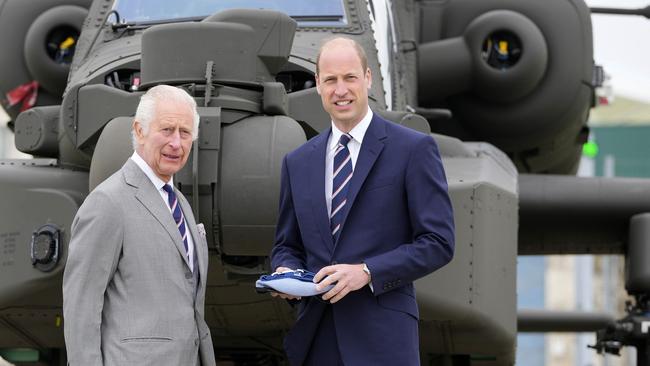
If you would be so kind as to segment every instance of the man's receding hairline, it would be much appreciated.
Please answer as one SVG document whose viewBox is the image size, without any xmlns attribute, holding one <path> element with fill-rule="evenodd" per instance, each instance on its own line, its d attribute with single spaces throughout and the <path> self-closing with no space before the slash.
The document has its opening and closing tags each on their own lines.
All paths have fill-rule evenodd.
<svg viewBox="0 0 650 366">
<path fill-rule="evenodd" d="M 364 50 L 358 42 L 350 38 L 345 37 L 341 36 L 333 36 L 335 37 L 328 38 L 324 40 L 319 49 L 316 59 L 316 75 L 320 74 L 319 73 L 319 65 L 321 56 L 329 44 L 334 42 L 343 40 L 351 46 L 355 50 L 361 64 L 364 74 L 368 68 L 367 57 Z"/>
</svg>

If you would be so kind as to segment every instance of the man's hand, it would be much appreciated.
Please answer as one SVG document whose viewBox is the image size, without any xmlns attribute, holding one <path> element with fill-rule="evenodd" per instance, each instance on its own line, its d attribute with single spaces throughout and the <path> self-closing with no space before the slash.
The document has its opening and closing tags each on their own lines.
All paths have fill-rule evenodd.
<svg viewBox="0 0 650 366">
<path fill-rule="evenodd" d="M 283 299 L 290 300 L 299 300 L 302 298 L 282 293 L 274 292 L 270 292 L 271 296 L 275 297 L 279 297 Z M 275 273 L 281 273 L 290 271 L 294 271 L 293 270 L 287 267 L 280 267 L 276 268 Z"/>
<path fill-rule="evenodd" d="M 277 267 L 274 273 L 281 273 L 294 271 L 293 269 L 286 267 L 285 267 L 279 266 L 281 267 Z"/>
<path fill-rule="evenodd" d="M 329 301 L 333 304 L 345 297 L 349 292 L 358 290 L 368 284 L 371 279 L 363 269 L 363 264 L 357 264 L 353 265 L 347 264 L 339 264 L 325 267 L 324 267 L 314 276 L 314 283 L 318 284 L 316 289 L 320 290 L 336 282 L 336 286 L 322 296 L 322 300 Z"/>
</svg>

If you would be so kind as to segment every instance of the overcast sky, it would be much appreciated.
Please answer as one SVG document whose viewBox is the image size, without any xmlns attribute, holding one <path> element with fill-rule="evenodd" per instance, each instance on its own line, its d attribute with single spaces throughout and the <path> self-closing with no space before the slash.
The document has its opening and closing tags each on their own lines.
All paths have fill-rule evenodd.
<svg viewBox="0 0 650 366">
<path fill-rule="evenodd" d="M 609 15 L 593 14 L 592 19 L 594 38 L 594 58 L 596 63 L 605 67 L 605 71 L 611 76 L 611 83 L 614 90 L 614 94 L 628 97 L 650 103 L 650 19 L 638 16 Z M 587 4 L 592 7 L 644 8 L 650 4 L 650 0 L 586 0 Z"/>
</svg>

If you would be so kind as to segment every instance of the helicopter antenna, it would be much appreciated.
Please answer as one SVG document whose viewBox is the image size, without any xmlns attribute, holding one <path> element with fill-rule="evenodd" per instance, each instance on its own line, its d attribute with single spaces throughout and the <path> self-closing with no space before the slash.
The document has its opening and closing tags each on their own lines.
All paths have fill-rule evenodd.
<svg viewBox="0 0 650 366">
<path fill-rule="evenodd" d="M 644 8 L 633 9 L 611 8 L 602 8 L 598 7 L 590 8 L 592 14 L 606 14 L 629 15 L 634 15 L 643 16 L 650 19 L 650 5 Z"/>
</svg>

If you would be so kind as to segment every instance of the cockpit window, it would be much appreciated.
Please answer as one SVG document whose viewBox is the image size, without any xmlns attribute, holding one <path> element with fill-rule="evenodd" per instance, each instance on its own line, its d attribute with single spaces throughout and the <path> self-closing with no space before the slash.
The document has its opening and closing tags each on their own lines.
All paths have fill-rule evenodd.
<svg viewBox="0 0 650 366">
<path fill-rule="evenodd" d="M 343 26 L 347 24 L 344 8 L 342 0 L 192 0 L 188 1 L 168 0 L 115 0 L 113 8 L 118 14 L 119 21 L 138 24 L 148 24 L 178 19 L 198 19 L 203 18 L 222 10 L 236 8 L 246 8 L 276 10 L 286 13 L 297 21 L 300 26 Z M 116 22 L 116 17 L 110 17 L 111 21 Z"/>
</svg>

